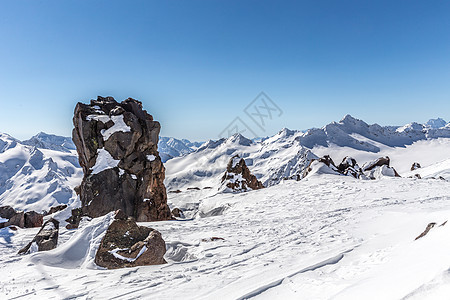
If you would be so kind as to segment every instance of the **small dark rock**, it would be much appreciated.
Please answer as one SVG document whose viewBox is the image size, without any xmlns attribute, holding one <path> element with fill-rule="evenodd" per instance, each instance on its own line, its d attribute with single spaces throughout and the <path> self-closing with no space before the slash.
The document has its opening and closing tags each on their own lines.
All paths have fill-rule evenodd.
<svg viewBox="0 0 450 300">
<path fill-rule="evenodd" d="M 36 243 L 38 251 L 47 251 L 56 248 L 58 241 L 59 225 L 59 221 L 52 218 L 44 223 L 42 227 L 38 233 L 30 243 L 19 251 L 18 254 L 24 254 L 28 253 L 33 244 Z"/>
<path fill-rule="evenodd" d="M 426 228 L 424 232 L 423 232 L 418 236 L 414 239 L 416 240 L 421 238 L 428 234 L 428 232 L 437 224 L 433 222 L 434 223 L 429 223 Z"/>
<path fill-rule="evenodd" d="M 182 210 L 178 208 L 174 208 L 171 212 L 173 217 L 178 218 L 185 218 L 184 214 Z"/>
<path fill-rule="evenodd" d="M 182 191 L 178 189 L 178 190 L 169 191 L 169 193 L 181 193 Z"/>
</svg>

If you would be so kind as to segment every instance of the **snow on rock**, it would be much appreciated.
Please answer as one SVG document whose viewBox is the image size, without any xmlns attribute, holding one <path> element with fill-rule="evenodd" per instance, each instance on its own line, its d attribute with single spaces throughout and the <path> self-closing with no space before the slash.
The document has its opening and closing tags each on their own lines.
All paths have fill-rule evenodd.
<svg viewBox="0 0 450 300">
<path fill-rule="evenodd" d="M 95 164 L 92 168 L 91 170 L 92 170 L 91 174 L 97 174 L 105 170 L 117 167 L 120 161 L 121 160 L 115 160 L 111 155 L 106 149 L 102 148 L 97 150 L 97 155 Z"/>
<path fill-rule="evenodd" d="M 166 191 L 163 183 L 165 170 L 160 158 L 157 147 L 160 128 L 160 124 L 149 114 L 143 109 L 142 102 L 131 98 L 118 102 L 112 97 L 99 97 L 95 100 L 91 100 L 90 104 L 78 103 L 75 108 L 73 120 L 74 124 L 73 138 L 79 157 L 79 161 L 85 173 L 79 189 L 81 204 L 81 214 L 92 217 L 99 217 L 111 211 L 121 209 L 126 214 L 135 218 L 139 221 L 150 221 L 170 219 L 170 210 L 166 203 Z M 92 113 L 98 110 L 93 106 L 98 106 L 105 116 Z M 146 159 L 154 155 L 153 162 Z M 144 202 L 143 199 L 151 199 L 151 202 Z M 75 215 L 71 220 L 75 222 L 77 219 Z M 105 117 L 112 119 L 107 122 Z"/>
<path fill-rule="evenodd" d="M 148 265 L 164 264 L 166 262 L 163 257 L 166 251 L 165 241 L 162 238 L 161 233 L 151 228 L 143 226 L 138 226 L 134 220 L 128 217 L 121 211 L 117 211 L 115 215 L 115 220 L 112 222 L 103 238 L 97 251 L 95 261 L 97 265 L 110 269 Z"/>
<path fill-rule="evenodd" d="M 38 253 L 30 256 L 29 261 L 35 264 L 40 264 L 67 269 L 73 269 L 77 268 L 86 269 L 97 269 L 98 267 L 94 262 L 96 253 L 99 247 L 100 243 L 108 228 L 113 221 L 114 220 L 115 212 L 111 212 L 103 217 L 95 218 L 89 221 L 86 220 L 80 223 L 79 227 L 71 238 L 65 243 L 53 250 L 43 253 Z"/>
<path fill-rule="evenodd" d="M 114 124 L 113 126 L 101 132 L 105 141 L 106 140 L 113 134 L 117 132 L 129 132 L 132 130 L 131 129 L 124 121 L 123 115 L 119 115 L 115 116 L 111 116 L 111 120 Z"/>
</svg>

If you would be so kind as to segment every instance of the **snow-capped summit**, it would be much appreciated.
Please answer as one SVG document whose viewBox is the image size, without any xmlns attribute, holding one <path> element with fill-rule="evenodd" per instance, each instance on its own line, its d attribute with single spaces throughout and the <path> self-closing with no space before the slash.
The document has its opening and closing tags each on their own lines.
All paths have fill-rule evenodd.
<svg viewBox="0 0 450 300">
<path fill-rule="evenodd" d="M 70 152 L 70 150 L 76 150 L 75 146 L 71 138 L 67 137 L 59 136 L 42 132 L 41 132 L 27 140 L 23 141 L 22 140 L 22 144 L 38 147 L 38 148 L 54 150 L 66 152 Z"/>
<path fill-rule="evenodd" d="M 425 125 L 430 128 L 435 129 L 446 127 L 446 125 L 448 125 L 446 121 L 441 118 L 436 118 L 438 119 L 430 119 Z"/>
<path fill-rule="evenodd" d="M 249 146 L 254 143 L 253 142 L 252 140 L 248 139 L 241 134 L 239 133 L 235 133 L 235 134 L 228 138 L 226 141 L 227 144 L 235 144 L 243 146 Z"/>
</svg>

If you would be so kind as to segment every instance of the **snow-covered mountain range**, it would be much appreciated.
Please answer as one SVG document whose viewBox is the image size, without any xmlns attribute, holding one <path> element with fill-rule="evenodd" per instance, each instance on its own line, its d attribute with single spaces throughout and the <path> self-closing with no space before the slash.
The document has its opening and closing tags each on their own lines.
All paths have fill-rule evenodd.
<svg viewBox="0 0 450 300">
<path fill-rule="evenodd" d="M 166 181 L 169 207 L 182 209 L 183 219 L 139 224 L 159 230 L 165 240 L 167 264 L 105 271 L 94 264 L 95 254 L 102 236 L 110 223 L 111 214 L 91 220 L 83 219 L 77 231 L 60 224 L 58 248 L 18 257 L 16 252 L 32 240 L 39 228 L 0 228 L 0 270 L 5 276 L 0 277 L 0 298 L 32 297 L 37 298 L 116 298 L 263 299 L 444 299 L 448 296 L 450 257 L 449 221 L 450 139 L 450 125 L 441 119 L 431 120 L 425 124 L 410 123 L 404 126 L 388 126 L 370 125 L 349 115 L 340 121 L 305 131 L 283 129 L 273 136 L 255 141 L 238 134 L 225 139 L 208 141 L 202 144 L 162 137 L 158 143 L 161 156 L 166 158 Z M 76 152 L 69 138 L 41 133 L 27 141 L 20 141 L 6 134 L 0 134 L 0 206 L 11 205 L 16 209 L 42 211 L 59 204 L 68 204 L 68 208 L 51 215 L 63 222 L 71 209 L 80 205 L 73 188 L 81 183 L 82 173 Z M 238 193 L 225 193 L 219 190 L 227 165 L 235 155 L 243 158 L 247 167 L 267 188 Z M 403 178 L 396 177 L 393 169 L 384 164 L 375 169 L 377 162 L 388 161 Z M 346 171 L 359 172 L 357 177 L 343 176 Z M 344 165 L 351 165 L 343 172 L 339 169 Z M 372 176 L 381 180 L 364 180 Z M 333 160 L 336 166 L 326 164 Z"/>
<path fill-rule="evenodd" d="M 411 123 L 404 126 L 387 126 L 371 125 L 347 115 L 340 122 L 333 122 L 321 128 L 315 128 L 303 131 L 284 129 L 273 136 L 256 141 L 250 140 L 239 134 L 223 139 L 201 143 L 165 137 L 160 138 L 158 148 L 166 168 L 166 185 L 169 191 L 191 188 L 211 188 L 209 193 L 216 193 L 226 166 L 230 158 L 236 154 L 244 158 L 247 165 L 253 174 L 266 186 L 276 185 L 285 179 L 300 180 L 304 175 L 305 169 L 313 160 L 328 154 L 338 165 L 346 155 L 355 158 L 360 165 L 383 156 L 390 156 L 391 163 L 402 176 L 411 176 L 419 173 L 422 177 L 442 177 L 450 179 L 447 150 L 450 146 L 450 124 L 441 119 L 430 120 L 425 124 Z M 17 209 L 42 211 L 59 204 L 73 204 L 78 200 L 72 189 L 80 183 L 82 175 L 74 145 L 70 138 L 41 133 L 25 141 L 20 141 L 6 134 L 0 134 L 0 205 L 11 205 Z M 419 162 L 424 168 L 411 173 L 410 168 L 413 162 Z"/>
</svg>

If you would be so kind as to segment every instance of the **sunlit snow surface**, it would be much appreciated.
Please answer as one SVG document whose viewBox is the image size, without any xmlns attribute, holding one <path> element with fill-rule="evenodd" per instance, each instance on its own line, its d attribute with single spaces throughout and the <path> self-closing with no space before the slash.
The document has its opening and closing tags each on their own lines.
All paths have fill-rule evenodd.
<svg viewBox="0 0 450 300">
<path fill-rule="evenodd" d="M 446 299 L 450 289 L 450 224 L 435 227 L 423 239 L 414 240 L 430 222 L 442 223 L 450 218 L 450 183 L 442 180 L 421 180 L 406 178 L 387 178 L 371 181 L 362 181 L 348 177 L 328 175 L 315 175 L 300 181 L 286 181 L 279 185 L 260 190 L 239 194 L 220 194 L 206 198 L 203 190 L 169 194 L 170 205 L 191 202 L 193 220 L 141 223 L 159 230 L 167 243 L 166 265 L 110 270 L 91 269 L 78 257 L 90 243 L 76 231 L 60 230 L 60 246 L 54 250 L 22 257 L 15 254 L 37 233 L 38 229 L 0 230 L 0 299 L 6 299 L 21 296 L 38 299 L 57 299 L 75 297 L 82 299 L 124 299 L 137 298 L 168 299 L 240 299 L 244 298 L 267 299 L 398 299 Z M 210 237 L 219 237 L 225 240 L 210 241 Z"/>
</svg>

